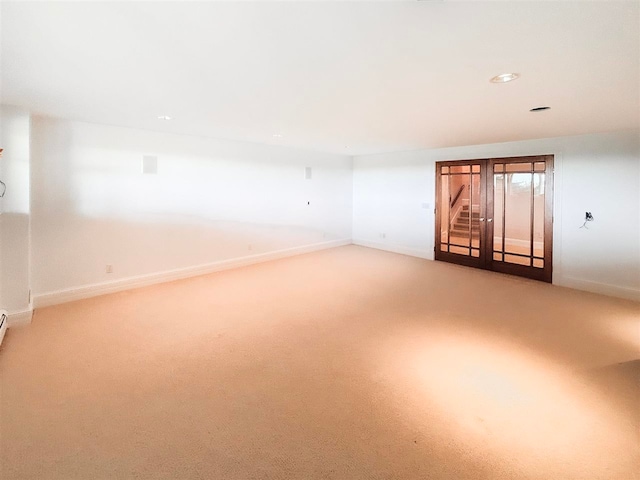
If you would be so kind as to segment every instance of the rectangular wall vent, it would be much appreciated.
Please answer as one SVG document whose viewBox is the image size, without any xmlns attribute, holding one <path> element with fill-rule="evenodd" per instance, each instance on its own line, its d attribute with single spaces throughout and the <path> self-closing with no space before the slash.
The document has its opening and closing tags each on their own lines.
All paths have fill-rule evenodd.
<svg viewBox="0 0 640 480">
<path fill-rule="evenodd" d="M 142 165 L 142 174 L 157 174 L 158 170 L 157 165 L 157 156 L 144 155 Z"/>
</svg>

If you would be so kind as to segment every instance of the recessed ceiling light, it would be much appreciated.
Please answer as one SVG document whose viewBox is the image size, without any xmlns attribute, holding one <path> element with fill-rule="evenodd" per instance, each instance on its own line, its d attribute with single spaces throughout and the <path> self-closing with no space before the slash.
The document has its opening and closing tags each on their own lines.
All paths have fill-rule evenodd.
<svg viewBox="0 0 640 480">
<path fill-rule="evenodd" d="M 515 80 L 519 78 L 519 74 L 515 73 L 504 73 L 491 78 L 490 82 L 493 83 L 506 83 Z"/>
<path fill-rule="evenodd" d="M 281 138 L 284 136 L 281 134 L 273 134 L 272 137 L 275 138 Z"/>
<path fill-rule="evenodd" d="M 530 112 L 536 112 L 548 110 L 551 108 L 547 106 L 539 106 L 541 107 L 537 107 L 530 109 Z"/>
<path fill-rule="evenodd" d="M 158 116 L 159 121 L 160 120 L 164 120 L 166 121 L 171 120 L 171 117 L 170 116 L 162 115 L 163 116 Z"/>
</svg>

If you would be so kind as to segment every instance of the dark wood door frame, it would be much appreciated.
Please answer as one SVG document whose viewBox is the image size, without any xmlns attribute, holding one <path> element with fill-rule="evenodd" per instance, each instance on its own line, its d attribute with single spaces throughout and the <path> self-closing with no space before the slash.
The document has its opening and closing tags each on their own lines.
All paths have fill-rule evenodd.
<svg viewBox="0 0 640 480">
<path fill-rule="evenodd" d="M 553 199 L 553 155 L 510 157 L 437 162 L 436 163 L 435 259 L 463 265 L 531 278 L 551 283 L 552 279 Z M 535 163 L 536 162 L 545 162 L 544 175 L 544 238 L 543 269 L 494 260 L 494 165 L 499 164 Z M 442 199 L 442 167 L 463 166 L 465 165 L 481 165 L 480 169 L 479 256 L 475 257 L 441 251 L 443 210 Z M 534 217 L 533 185 L 532 184 L 530 222 L 530 261 L 533 265 L 535 255 L 534 250 L 534 231 L 533 227 Z M 505 166 L 503 185 L 503 193 L 506 188 L 507 171 Z M 473 202 L 471 198 L 469 211 L 472 216 Z M 504 238 L 505 228 L 504 223 L 501 230 Z M 507 252 L 503 243 L 503 252 Z M 446 227 L 451 230 L 451 224 Z M 471 173 L 474 167 L 470 167 Z"/>
</svg>

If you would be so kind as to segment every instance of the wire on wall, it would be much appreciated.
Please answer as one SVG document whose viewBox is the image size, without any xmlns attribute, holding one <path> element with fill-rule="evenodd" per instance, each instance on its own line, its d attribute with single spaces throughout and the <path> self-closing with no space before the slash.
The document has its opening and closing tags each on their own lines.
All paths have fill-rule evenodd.
<svg viewBox="0 0 640 480">
<path fill-rule="evenodd" d="M 588 229 L 587 223 L 595 220 L 591 212 L 585 212 L 585 220 L 582 226 L 578 228 L 583 228 Z"/>
</svg>

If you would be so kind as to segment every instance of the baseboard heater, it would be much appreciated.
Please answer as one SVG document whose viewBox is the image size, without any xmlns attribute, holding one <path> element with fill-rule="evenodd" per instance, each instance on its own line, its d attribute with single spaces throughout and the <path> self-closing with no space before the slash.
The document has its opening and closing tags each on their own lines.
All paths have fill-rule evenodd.
<svg viewBox="0 0 640 480">
<path fill-rule="evenodd" d="M 8 317 L 8 315 L 6 311 L 2 310 L 0 310 L 0 345 L 1 345 L 7 329 Z"/>
</svg>

